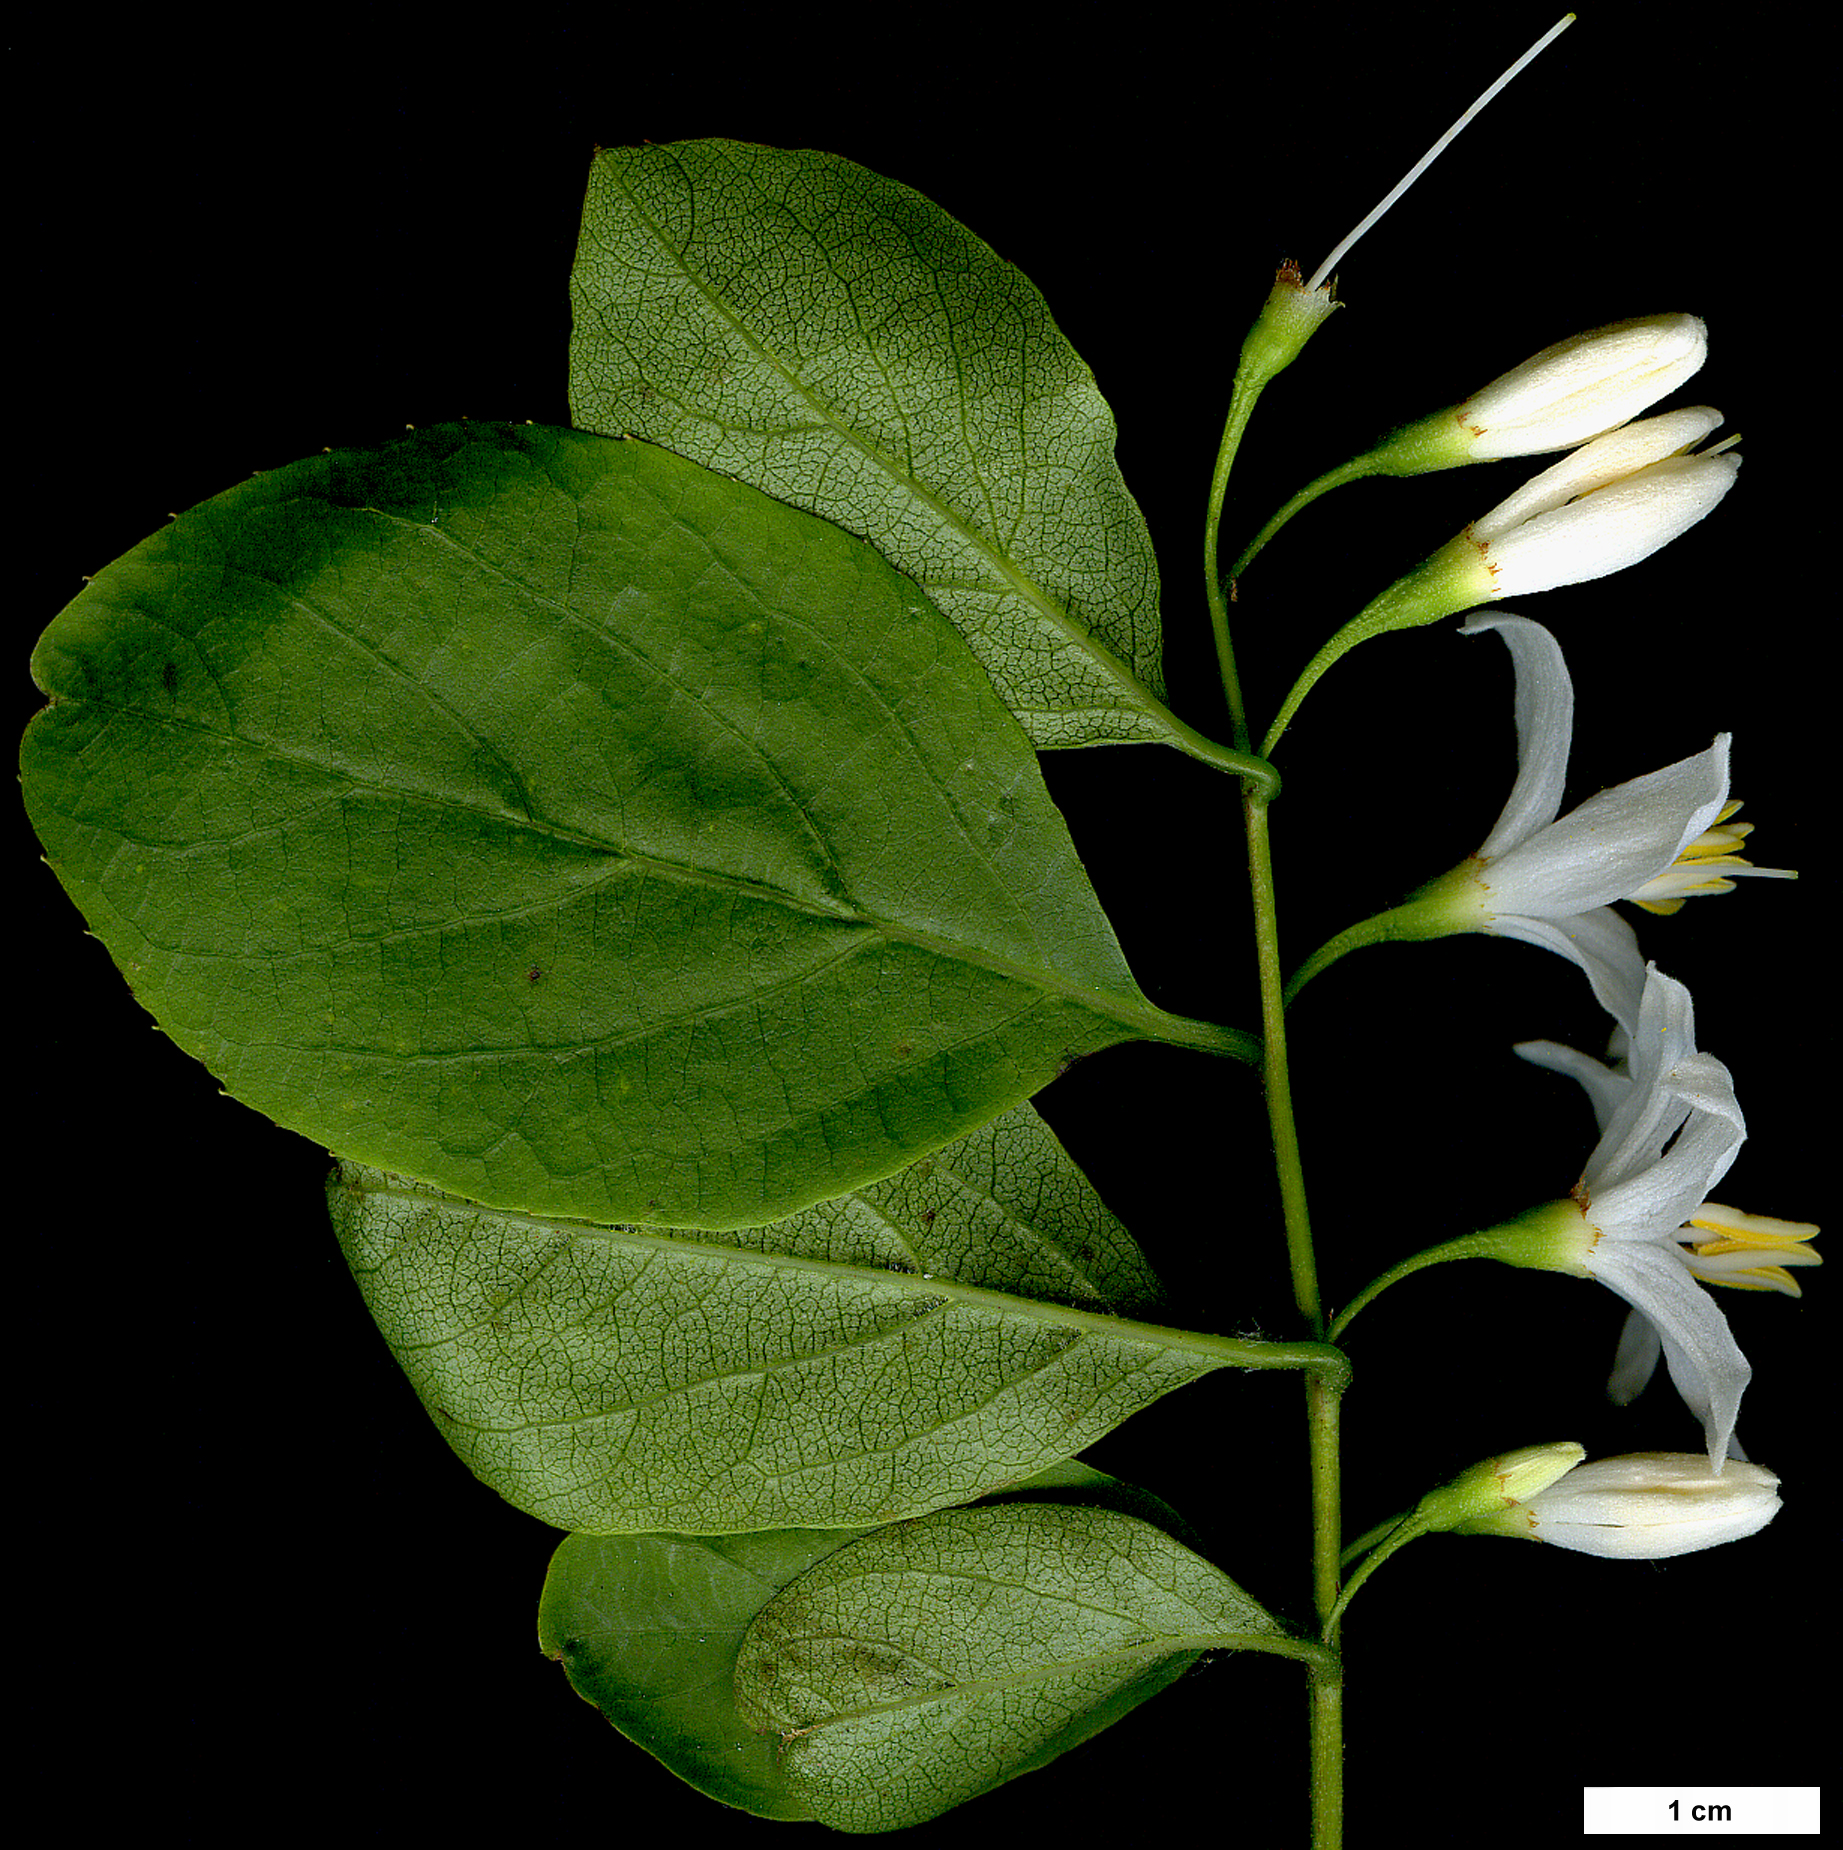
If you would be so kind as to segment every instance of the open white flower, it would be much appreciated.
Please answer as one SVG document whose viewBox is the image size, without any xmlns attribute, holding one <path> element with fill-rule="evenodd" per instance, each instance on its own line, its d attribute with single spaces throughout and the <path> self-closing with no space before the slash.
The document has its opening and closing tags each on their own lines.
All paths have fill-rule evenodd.
<svg viewBox="0 0 1843 1850">
<path fill-rule="evenodd" d="M 1818 1226 L 1747 1213 L 1706 1199 L 1691 1207 L 1671 1238 L 1679 1264 L 1702 1284 L 1802 1296 L 1801 1288 L 1789 1268 L 1822 1264 L 1822 1257 L 1808 1244 L 1820 1230 Z M 1574 1077 L 1588 1093 L 1603 1140 L 1619 1110 L 1631 1097 L 1635 1079 L 1628 1073 L 1552 1042 L 1520 1043 L 1514 1051 L 1531 1063 Z M 1630 1404 L 1651 1380 L 1665 1343 L 1657 1323 L 1635 1304 L 1622 1331 L 1608 1385 L 1608 1394 L 1618 1405 Z M 1681 993 L 1681 986 L 1660 977 L 1658 981 Z M 1688 996 L 1682 991 L 1682 1006 L 1687 1018 Z M 1730 1455 L 1739 1454 L 1730 1434 Z"/>
<path fill-rule="evenodd" d="M 1499 633 L 1514 664 L 1518 771 L 1505 808 L 1476 853 L 1399 906 L 1330 941 L 1292 980 L 1292 991 L 1356 943 L 1481 931 L 1540 945 L 1570 959 L 1584 971 L 1599 1001 L 1629 1033 L 1636 1025 L 1645 972 L 1634 932 L 1609 906 L 1627 899 L 1655 911 L 1674 911 L 1692 894 L 1730 890 L 1736 874 L 1794 878 L 1790 870 L 1755 868 L 1735 853 L 1751 826 L 1730 822 L 1740 805 L 1728 797 L 1730 736 L 1722 733 L 1705 752 L 1600 793 L 1558 819 L 1572 736 L 1573 688 L 1559 645 L 1546 627 L 1508 612 L 1480 612 L 1467 621 L 1462 634 Z"/>
<path fill-rule="evenodd" d="M 1749 1536 L 1764 1528 L 1781 1508 L 1776 1475 L 1756 1465 L 1733 1461 L 1717 1474 L 1701 1456 L 1652 1453 L 1596 1460 L 1579 1465 L 1524 1500 L 1455 1525 L 1456 1532 L 1516 1535 L 1603 1557 L 1659 1559 L 1692 1552 Z"/>
<path fill-rule="evenodd" d="M 1704 1283 L 1737 1283 L 1798 1293 L 1786 1267 L 1821 1262 L 1805 1243 L 1818 1229 L 1735 1213 L 1709 1204 L 1707 1194 L 1726 1172 L 1746 1134 L 1727 1069 L 1695 1046 L 1692 1003 L 1686 988 L 1650 967 L 1625 1074 L 1551 1043 L 1524 1043 L 1516 1051 L 1525 1058 L 1581 1080 L 1593 1101 L 1603 1134 L 1568 1202 L 1559 1202 L 1522 1219 L 1534 1238 L 1515 1261 L 1598 1278 L 1633 1306 L 1608 1388 L 1617 1401 L 1628 1401 L 1646 1384 L 1661 1353 L 1681 1396 L 1704 1425 L 1711 1467 L 1718 1472 L 1730 1449 L 1739 1402 L 1751 1370 Z M 1698 1240 L 1698 1225 L 1705 1222 L 1721 1229 L 1715 1241 Z"/>
</svg>

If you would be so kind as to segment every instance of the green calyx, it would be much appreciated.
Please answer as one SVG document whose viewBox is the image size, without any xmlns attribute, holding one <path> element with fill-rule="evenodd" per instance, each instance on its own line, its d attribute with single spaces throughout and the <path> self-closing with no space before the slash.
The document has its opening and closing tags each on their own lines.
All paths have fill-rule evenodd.
<svg viewBox="0 0 1843 1850">
<path fill-rule="evenodd" d="M 1289 260 L 1280 267 L 1269 295 L 1243 341 L 1237 378 L 1263 384 L 1290 365 L 1339 304 L 1333 299 L 1329 284 L 1309 291 L 1303 285 L 1298 266 Z"/>
<path fill-rule="evenodd" d="M 1423 1497 L 1415 1512 L 1428 1532 L 1447 1531 L 1479 1521 L 1488 1522 L 1552 1484 L 1586 1457 L 1584 1446 L 1570 1441 L 1529 1447 L 1481 1461 Z"/>
<path fill-rule="evenodd" d="M 1472 462 L 1477 434 L 1456 416 L 1456 407 L 1449 406 L 1398 428 L 1366 454 L 1367 472 L 1399 477 L 1440 471 Z"/>
</svg>

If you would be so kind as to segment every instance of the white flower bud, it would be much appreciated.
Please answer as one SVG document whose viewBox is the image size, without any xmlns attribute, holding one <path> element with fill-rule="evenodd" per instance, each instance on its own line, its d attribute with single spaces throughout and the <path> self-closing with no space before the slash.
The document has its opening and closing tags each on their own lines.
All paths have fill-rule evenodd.
<svg viewBox="0 0 1843 1850">
<path fill-rule="evenodd" d="M 1512 1508 L 1461 1523 L 1458 1532 L 1517 1535 L 1604 1557 L 1659 1559 L 1695 1551 L 1752 1535 L 1767 1525 L 1781 1508 L 1777 1477 L 1760 1466 L 1730 1459 L 1717 1476 L 1704 1456 L 1651 1453 L 1596 1460 L 1579 1466 Z"/>
<path fill-rule="evenodd" d="M 1488 385 L 1455 408 L 1453 417 L 1471 435 L 1470 460 L 1483 461 L 1571 447 L 1623 424 L 1680 386 L 1703 365 L 1707 351 L 1706 325 L 1697 317 L 1678 313 L 1622 321 L 1557 342 Z"/>
<path fill-rule="evenodd" d="M 1643 560 L 1706 516 L 1732 487 L 1741 459 L 1729 453 L 1677 453 L 1713 429 L 1720 415 L 1704 407 L 1645 421 L 1594 440 L 1536 477 L 1468 529 L 1468 537 L 1479 545 L 1495 598 L 1529 594 L 1605 576 Z"/>
<path fill-rule="evenodd" d="M 1467 464 L 1571 448 L 1617 428 L 1684 383 L 1703 365 L 1707 351 L 1706 324 L 1691 314 L 1668 314 L 1618 322 L 1556 343 L 1465 399 L 1397 430 L 1359 463 L 1361 473 L 1415 474 Z"/>
</svg>

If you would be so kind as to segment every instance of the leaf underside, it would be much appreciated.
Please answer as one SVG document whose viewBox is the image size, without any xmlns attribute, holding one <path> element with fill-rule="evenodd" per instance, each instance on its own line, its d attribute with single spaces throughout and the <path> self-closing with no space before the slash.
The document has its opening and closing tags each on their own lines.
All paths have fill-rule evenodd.
<svg viewBox="0 0 1843 1850">
<path fill-rule="evenodd" d="M 1069 1456 L 1140 1409 L 1219 1364 L 1108 1313 L 1144 1306 L 1156 1288 L 1143 1258 L 1027 1103 L 897 1175 L 763 1228 L 720 1233 L 628 1226 L 586 1227 L 480 1208 L 348 1163 L 328 1191 L 336 1231 L 373 1315 L 444 1436 L 473 1471 L 520 1508 L 569 1530 L 725 1533 L 761 1528 L 868 1525 L 981 1496 Z"/>
<path fill-rule="evenodd" d="M 558 1546 L 549 1565 L 539 1611 L 539 1646 L 563 1667 L 573 1688 L 623 1734 L 708 1797 L 766 1818 L 807 1819 L 813 1815 L 783 1780 L 778 1736 L 743 1722 L 735 1700 L 735 1667 L 744 1638 L 757 1613 L 799 1576 L 866 1531 L 791 1529 L 730 1536 L 663 1534 L 615 1536 L 570 1535 Z M 1180 1518 L 1158 1499 L 1073 1460 L 1039 1475 L 1003 1497 L 1116 1508 L 1176 1534 L 1185 1532 Z"/>
<path fill-rule="evenodd" d="M 653 440 L 867 537 L 958 625 L 1007 703 L 1039 747 L 1176 739 L 1176 725 L 1162 703 L 1157 567 L 1147 529 L 1115 463 L 1113 415 L 1032 283 L 929 199 L 835 155 L 718 140 L 599 151 L 591 170 L 572 282 L 571 415 L 578 427 Z"/>
<path fill-rule="evenodd" d="M 720 1227 L 759 1223 L 888 1172 L 1035 1092 L 1076 1056 L 1174 1024 L 1139 995 L 1022 734 L 953 627 L 866 543 L 649 445 L 523 425 L 428 429 L 374 452 L 334 452 L 258 477 L 190 511 L 102 572 L 48 629 L 32 665 L 52 704 L 32 721 L 21 756 L 27 801 L 49 861 L 147 1008 L 235 1097 L 344 1154 L 490 1205 L 597 1220 Z"/>
<path fill-rule="evenodd" d="M 1165 1686 L 1214 1643 L 1279 1630 L 1271 1616 L 1220 1571 L 1150 1524 L 1105 1508 L 1023 1502 L 942 1512 L 875 1531 L 817 1562 L 761 1608 L 743 1640 L 735 1668 L 736 1708 L 743 1721 L 781 1736 L 779 1771 L 785 1790 L 824 1823 L 852 1831 L 887 1830 L 919 1823 L 1059 1756 Z"/>
</svg>

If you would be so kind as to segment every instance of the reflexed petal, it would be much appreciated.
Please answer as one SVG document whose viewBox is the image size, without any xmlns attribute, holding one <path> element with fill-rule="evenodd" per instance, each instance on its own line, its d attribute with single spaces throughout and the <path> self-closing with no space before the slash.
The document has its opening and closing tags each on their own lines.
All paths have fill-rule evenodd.
<svg viewBox="0 0 1843 1850">
<path fill-rule="evenodd" d="M 1518 745 L 1518 774 L 1504 809 L 1478 854 L 1487 860 L 1501 855 L 1551 823 L 1556 817 L 1565 780 L 1571 740 L 1573 708 L 1572 683 L 1559 646 L 1552 634 L 1541 625 L 1510 613 L 1477 613 L 1463 626 L 1462 635 L 1497 630 L 1511 651 L 1515 678 L 1515 716 Z"/>
<path fill-rule="evenodd" d="M 1587 1217 L 1611 1242 L 1674 1240 L 1714 1183 L 1727 1173 L 1746 1133 L 1732 1118 L 1693 1111 L 1666 1154 L 1619 1179 L 1596 1185 L 1585 1178 Z"/>
<path fill-rule="evenodd" d="M 1619 1026 L 1627 1039 L 1623 1062 L 1633 1088 L 1610 1119 L 1581 1179 L 1589 1186 L 1603 1186 L 1621 1180 L 1646 1162 L 1655 1161 L 1682 1120 L 1680 1103 L 1659 1093 L 1659 1080 L 1694 1050 L 1694 1005 L 1686 988 L 1648 964 L 1641 1003 L 1631 1024 L 1622 1019 Z"/>
<path fill-rule="evenodd" d="M 1553 1042 L 1533 1041 L 1515 1044 L 1512 1051 L 1533 1064 L 1574 1078 L 1587 1090 L 1598 1127 L 1603 1133 L 1618 1108 L 1630 1093 L 1632 1082 L 1628 1076 L 1599 1061 Z"/>
<path fill-rule="evenodd" d="M 1722 734 L 1707 750 L 1663 769 L 1601 792 L 1479 870 L 1493 911 L 1552 917 L 1581 913 L 1626 896 L 1670 867 L 1684 846 L 1709 827 L 1727 800 L 1729 735 Z"/>
<path fill-rule="evenodd" d="M 1665 1074 L 1660 1075 L 1659 1084 L 1665 1084 L 1678 1099 L 1691 1105 L 1695 1110 L 1728 1120 L 1744 1137 L 1745 1123 L 1736 1099 L 1731 1075 L 1723 1063 L 1708 1053 L 1690 1052 L 1677 1059 Z"/>
<path fill-rule="evenodd" d="M 1657 1330 L 1670 1375 L 1687 1406 L 1702 1421 L 1711 1467 L 1720 1471 L 1751 1370 L 1714 1299 L 1689 1275 L 1675 1252 L 1658 1245 L 1601 1239 L 1587 1256 L 1589 1271 L 1648 1317 Z"/>
<path fill-rule="evenodd" d="M 1631 1308 L 1623 1325 L 1607 1387 L 1608 1396 L 1617 1405 L 1627 1406 L 1643 1391 L 1653 1377 L 1662 1349 L 1660 1334 L 1643 1311 Z"/>
<path fill-rule="evenodd" d="M 1691 1108 L 1656 1083 L 1648 1083 L 1634 1072 L 1632 1090 L 1618 1103 L 1582 1174 L 1580 1183 L 1596 1200 L 1659 1161 L 1667 1144 L 1689 1117 Z"/>
<path fill-rule="evenodd" d="M 1576 916 L 1552 919 L 1510 915 L 1492 917 L 1483 928 L 1492 934 L 1537 945 L 1566 957 L 1585 972 L 1597 1001 L 1623 1026 L 1629 1028 L 1637 1021 L 1646 972 L 1635 934 L 1626 920 L 1603 906 Z"/>
</svg>

